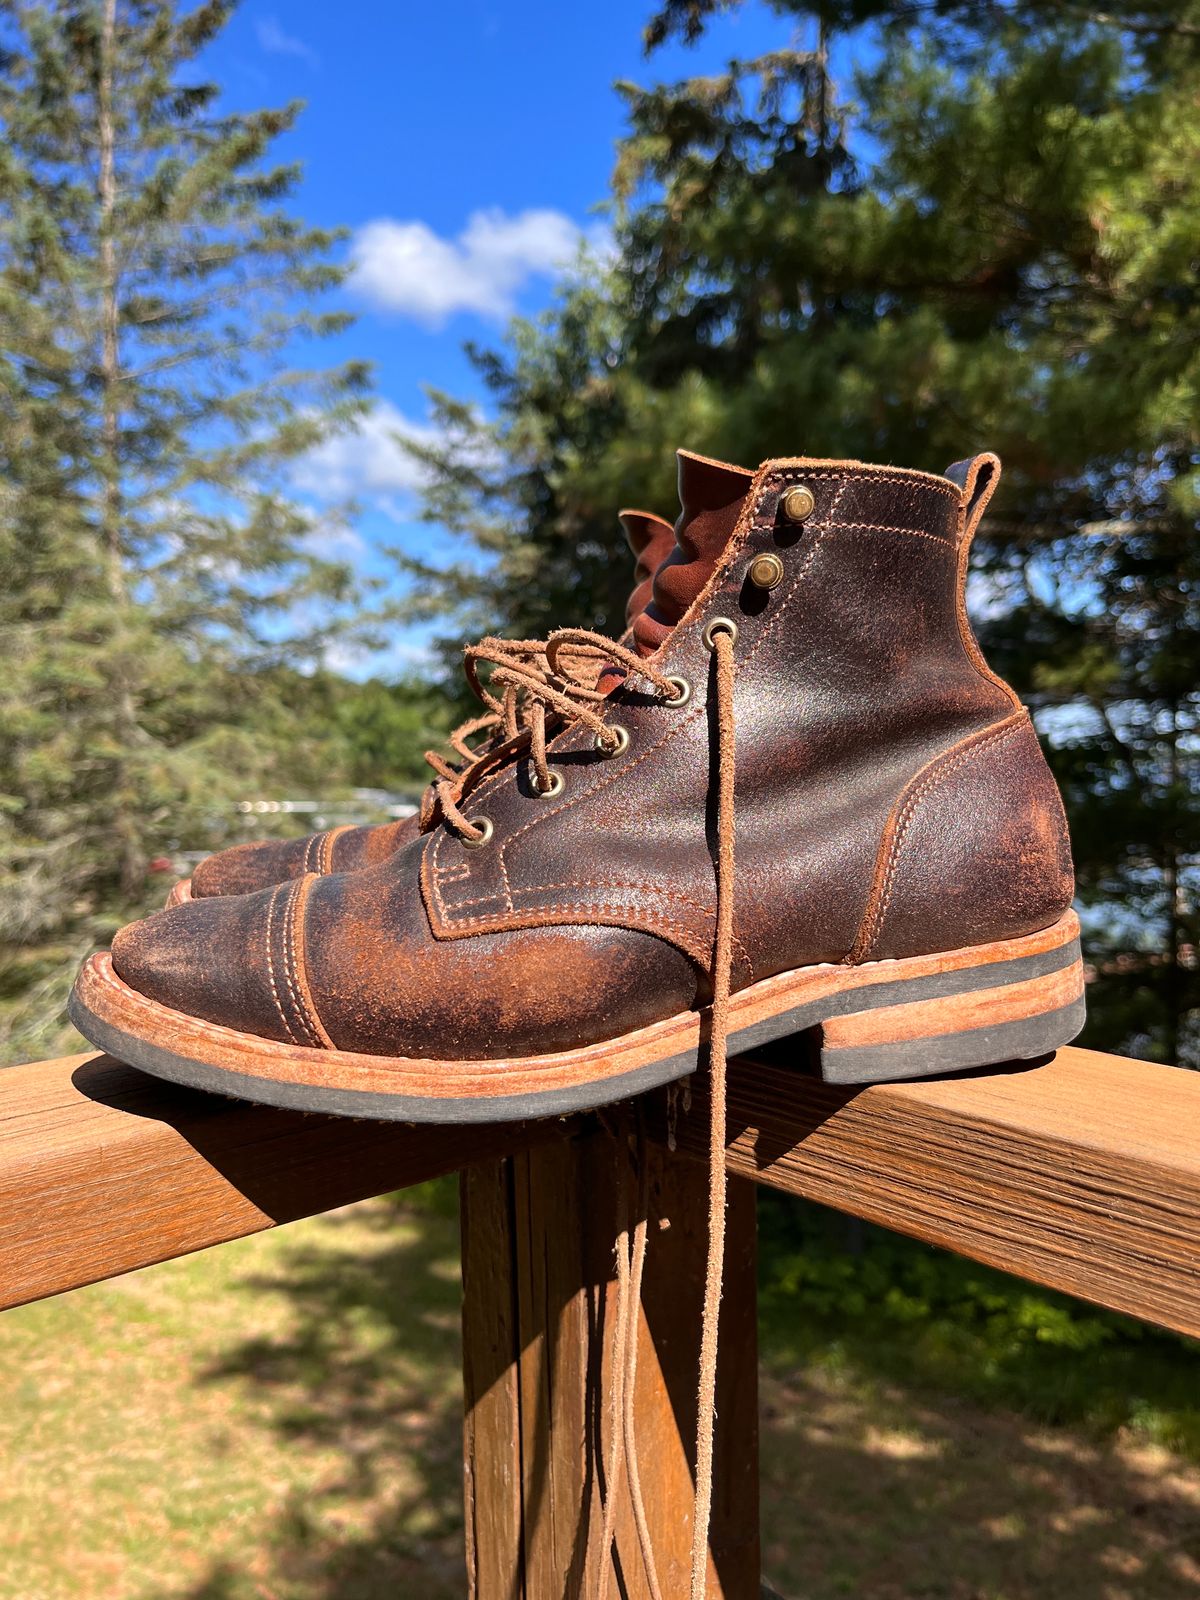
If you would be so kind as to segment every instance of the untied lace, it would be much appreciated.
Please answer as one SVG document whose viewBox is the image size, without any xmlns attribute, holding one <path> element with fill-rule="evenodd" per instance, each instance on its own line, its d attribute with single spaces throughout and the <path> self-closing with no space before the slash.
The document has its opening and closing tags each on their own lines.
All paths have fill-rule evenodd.
<svg viewBox="0 0 1200 1600">
<path fill-rule="evenodd" d="M 449 760 L 438 751 L 430 749 L 424 752 L 424 760 L 439 778 L 455 780 L 464 767 L 477 758 L 479 752 L 468 742 L 472 736 L 485 730 L 493 731 L 499 726 L 499 717 L 494 713 L 490 712 L 466 721 L 446 736 L 446 744 L 461 758 L 457 764 Z"/>
<path fill-rule="evenodd" d="M 702 1309 L 690 1583 L 690 1600 L 705 1600 L 712 1497 L 717 1356 L 725 1245 L 727 1190 L 725 1163 L 727 1039 L 733 951 L 735 751 L 733 627 L 714 621 L 706 634 L 714 657 L 717 806 L 716 902 L 709 1043 L 710 1103 L 708 1239 Z M 678 683 L 629 649 L 587 629 L 562 629 L 551 635 L 540 653 L 527 641 L 484 640 L 467 650 L 467 676 L 508 740 L 527 741 L 537 789 L 545 792 L 552 788 L 546 746 L 547 716 L 556 714 L 565 723 L 581 723 L 594 733 L 599 749 L 612 753 L 620 747 L 619 737 L 598 708 L 608 697 L 587 675 L 599 662 L 609 662 L 658 689 L 668 701 L 678 697 Z M 639 1190 L 634 1227 L 629 1224 L 626 1194 L 618 1224 L 615 1350 L 610 1398 L 610 1434 L 597 1600 L 605 1600 L 615 1529 L 615 1483 L 623 1457 L 639 1545 L 652 1597 L 661 1600 L 638 1471 L 634 1434 L 634 1403 L 640 1294 L 646 1247 L 648 1198 L 644 1149 L 638 1148 Z M 487 752 L 472 759 L 463 770 L 446 772 L 436 784 L 436 799 L 447 824 L 467 842 L 480 843 L 488 834 L 460 808 L 476 776 L 491 763 Z M 478 676 L 482 662 L 493 664 L 487 685 Z"/>
</svg>

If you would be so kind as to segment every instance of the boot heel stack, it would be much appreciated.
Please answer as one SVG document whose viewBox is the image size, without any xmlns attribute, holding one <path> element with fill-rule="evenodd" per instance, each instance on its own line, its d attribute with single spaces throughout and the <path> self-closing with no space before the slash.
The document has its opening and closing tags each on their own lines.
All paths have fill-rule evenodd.
<svg viewBox="0 0 1200 1600">
<path fill-rule="evenodd" d="M 893 980 L 844 997 L 847 1004 L 856 1004 L 870 994 L 870 1004 L 827 1017 L 816 1030 L 822 1079 L 835 1084 L 869 1083 L 930 1076 L 1046 1055 L 1078 1036 L 1085 1020 L 1084 973 L 1075 916 L 1070 913 L 1054 931 L 1063 935 L 1047 946 L 1045 934 L 979 947 L 972 960 L 941 971 L 906 977 L 900 971 L 913 962 L 878 963 L 897 969 Z"/>
</svg>

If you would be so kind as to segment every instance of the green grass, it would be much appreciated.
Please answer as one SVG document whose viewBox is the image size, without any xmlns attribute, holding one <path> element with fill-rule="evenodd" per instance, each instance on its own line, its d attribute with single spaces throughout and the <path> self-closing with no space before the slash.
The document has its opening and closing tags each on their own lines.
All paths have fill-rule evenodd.
<svg viewBox="0 0 1200 1600">
<path fill-rule="evenodd" d="M 834 1214 L 765 1193 L 760 1200 L 760 1294 L 766 1571 L 782 1594 L 802 1600 L 848 1595 L 876 1600 L 1041 1600 L 1180 1600 L 1200 1592 L 1200 1346 Z"/>
<path fill-rule="evenodd" d="M 443 1600 L 463 1596 L 457 1234 L 452 1186 L 441 1184 L 283 1229 L 0 1316 L 0 1600 Z M 1090 1332 L 1095 1314 L 875 1232 L 847 1240 L 826 1216 L 764 1208 L 763 1433 L 764 1540 L 769 1577 L 788 1600 L 919 1600 L 1183 1600 L 1200 1592 L 1200 1468 L 1194 1462 L 1195 1350 L 1113 1319 L 1114 1334 Z"/>
<path fill-rule="evenodd" d="M 9 1313 L 0 1319 L 0 1525 L 0 1595 L 8 1600 L 131 1600 L 148 1596 L 212 1600 L 297 1600 L 320 1596 L 386 1600 L 409 1594 L 447 1600 L 462 1595 L 458 1342 L 458 1246 L 456 1222 L 435 1207 L 377 1201 Z"/>
<path fill-rule="evenodd" d="M 917 1393 L 956 1396 L 992 1410 L 1009 1407 L 1040 1423 L 1070 1424 L 1096 1440 L 1123 1434 L 1143 1442 L 1163 1445 L 1200 1464 L 1200 1343 L 1103 1311 L 888 1232 L 768 1193 L 760 1202 L 761 1335 L 764 1354 L 784 1368 L 814 1363 L 857 1380 L 891 1381 Z"/>
</svg>

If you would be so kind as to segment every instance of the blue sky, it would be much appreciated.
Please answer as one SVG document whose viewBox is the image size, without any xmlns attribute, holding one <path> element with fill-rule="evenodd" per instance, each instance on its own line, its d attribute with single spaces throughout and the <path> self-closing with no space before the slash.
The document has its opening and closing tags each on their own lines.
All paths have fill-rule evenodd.
<svg viewBox="0 0 1200 1600">
<path fill-rule="evenodd" d="M 731 56 L 749 57 L 786 39 L 785 25 L 756 0 L 718 23 L 698 47 L 669 46 L 646 61 L 640 41 L 652 0 L 606 0 L 603 5 L 546 0 L 449 0 L 435 6 L 413 0 L 355 0 L 332 6 L 325 0 L 247 0 L 201 65 L 223 88 L 227 105 L 247 109 L 300 97 L 309 103 L 295 131 L 278 145 L 279 156 L 304 162 L 305 177 L 294 208 L 310 221 L 353 229 L 351 251 L 360 266 L 343 299 L 360 317 L 352 332 L 326 347 L 331 357 L 364 356 L 376 363 L 378 410 L 358 439 L 338 447 L 313 467 L 312 487 L 357 493 L 364 506 L 360 560 L 370 570 L 380 541 L 427 549 L 437 536 L 407 519 L 406 463 L 388 442 L 392 425 L 423 421 L 425 383 L 471 399 L 480 391 L 461 349 L 464 339 L 499 339 L 511 311 L 536 312 L 551 297 L 554 266 L 582 231 L 597 227 L 624 113 L 613 83 L 625 77 L 642 83 L 719 70 Z M 415 632 L 372 666 L 390 671 L 421 647 Z"/>
</svg>

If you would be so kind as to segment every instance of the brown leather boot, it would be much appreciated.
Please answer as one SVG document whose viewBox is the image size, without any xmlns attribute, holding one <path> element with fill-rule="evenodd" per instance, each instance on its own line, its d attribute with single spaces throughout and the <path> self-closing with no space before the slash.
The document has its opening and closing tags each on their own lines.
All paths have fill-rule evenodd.
<svg viewBox="0 0 1200 1600">
<path fill-rule="evenodd" d="M 201 862 L 192 877 L 175 884 L 167 898 L 167 908 L 198 898 L 249 893 L 309 873 L 325 874 L 355 870 L 385 862 L 406 842 L 420 835 L 424 806 L 411 816 L 384 825 L 337 827 L 298 839 L 249 842 L 220 851 Z M 617 513 L 635 562 L 634 583 L 626 608 L 627 627 L 649 603 L 655 571 L 675 547 L 675 525 L 649 512 L 628 508 Z M 493 714 L 469 721 L 451 734 L 447 744 L 460 765 L 466 765 L 479 754 L 469 741 L 483 734 L 482 749 L 496 729 L 498 718 Z M 427 752 L 426 759 L 440 777 L 451 774 L 450 763 L 435 752 Z"/>
<path fill-rule="evenodd" d="M 707 463 L 727 503 L 724 528 L 712 504 L 681 521 L 680 558 L 657 580 L 650 615 L 671 622 L 672 584 L 712 528 L 723 542 L 717 566 L 651 655 L 572 632 L 548 642 L 550 667 L 577 651 L 603 652 L 624 675 L 611 691 L 539 681 L 495 643 L 492 694 L 522 703 L 522 726 L 464 773 L 437 784 L 435 825 L 377 865 L 324 877 L 309 874 L 247 896 L 196 901 L 129 927 L 80 974 L 71 1015 L 92 1042 L 154 1073 L 250 1099 L 369 1117 L 446 1121 L 528 1117 L 596 1106 L 691 1073 L 711 1029 L 711 1057 L 790 1034 L 828 1080 L 847 1083 L 921 1075 L 1043 1054 L 1073 1037 L 1083 1021 L 1082 974 L 1065 816 L 1025 708 L 985 664 L 965 618 L 968 545 L 999 474 L 997 458 L 982 454 L 940 475 L 843 461 L 771 460 L 754 472 Z"/>
</svg>

